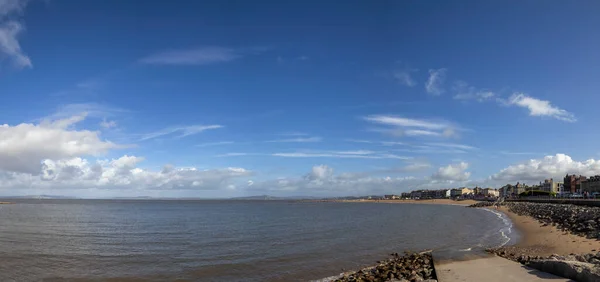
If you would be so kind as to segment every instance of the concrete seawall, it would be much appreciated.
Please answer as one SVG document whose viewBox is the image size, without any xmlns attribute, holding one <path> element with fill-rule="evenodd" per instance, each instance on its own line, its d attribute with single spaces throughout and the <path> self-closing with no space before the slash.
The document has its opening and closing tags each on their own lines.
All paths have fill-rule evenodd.
<svg viewBox="0 0 600 282">
<path fill-rule="evenodd" d="M 478 282 L 482 281 L 491 282 L 507 282 L 536 281 L 574 281 L 569 279 L 563 278 L 531 268 L 527 267 L 515 262 L 502 258 L 494 256 L 472 260 L 451 262 L 438 264 L 434 262 L 437 278 L 439 282 Z"/>
</svg>

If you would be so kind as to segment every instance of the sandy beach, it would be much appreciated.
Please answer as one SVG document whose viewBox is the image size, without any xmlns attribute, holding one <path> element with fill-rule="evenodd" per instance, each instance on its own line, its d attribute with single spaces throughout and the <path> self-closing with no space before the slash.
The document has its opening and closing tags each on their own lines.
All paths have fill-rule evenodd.
<svg viewBox="0 0 600 282">
<path fill-rule="evenodd" d="M 472 200 L 464 200 L 458 201 L 447 199 L 431 199 L 427 200 L 331 200 L 331 202 L 340 202 L 373 203 L 382 203 L 405 204 L 429 204 L 450 205 L 457 205 L 468 206 L 473 204 L 478 203 L 478 201 Z"/>
<path fill-rule="evenodd" d="M 581 236 L 570 234 L 560 230 L 553 226 L 549 225 L 545 226 L 534 218 L 527 216 L 520 216 L 511 212 L 505 206 L 499 209 L 506 214 L 513 223 L 513 227 L 522 235 L 521 240 L 514 245 L 503 248 L 508 252 L 517 253 L 524 253 L 535 256 L 546 256 L 554 254 L 563 255 L 588 253 L 600 251 L 600 241 L 586 238 Z"/>
</svg>

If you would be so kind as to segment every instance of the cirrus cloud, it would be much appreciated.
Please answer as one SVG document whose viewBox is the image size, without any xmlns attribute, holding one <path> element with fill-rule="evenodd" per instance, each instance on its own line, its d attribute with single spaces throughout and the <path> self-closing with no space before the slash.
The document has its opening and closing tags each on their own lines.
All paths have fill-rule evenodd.
<svg viewBox="0 0 600 282">
<path fill-rule="evenodd" d="M 510 105 L 526 108 L 529 110 L 529 116 L 542 116 L 551 117 L 560 120 L 568 122 L 575 122 L 576 120 L 575 115 L 567 111 L 554 106 L 548 101 L 535 98 L 527 95 L 523 93 L 515 93 L 509 97 L 505 104 Z"/>
<path fill-rule="evenodd" d="M 429 77 L 425 84 L 425 88 L 427 93 L 434 95 L 440 95 L 445 92 L 443 85 L 445 81 L 447 69 L 443 68 L 439 68 L 441 69 L 430 69 L 429 72 Z"/>
<path fill-rule="evenodd" d="M 18 40 L 18 36 L 26 29 L 21 22 L 14 20 L 14 16 L 21 15 L 26 6 L 29 1 L 25 0 L 0 0 L 0 63 L 4 60 L 8 60 L 13 65 L 18 68 L 32 67 L 31 59 L 22 51 L 21 46 Z"/>
</svg>

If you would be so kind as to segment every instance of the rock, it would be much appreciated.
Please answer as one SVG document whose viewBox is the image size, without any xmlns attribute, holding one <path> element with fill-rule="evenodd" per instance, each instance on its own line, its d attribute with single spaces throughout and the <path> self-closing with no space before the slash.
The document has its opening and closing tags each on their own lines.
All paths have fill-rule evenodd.
<svg viewBox="0 0 600 282">
<path fill-rule="evenodd" d="M 351 273 L 347 273 L 334 281 L 346 282 L 355 281 L 379 282 L 380 281 L 411 281 L 409 282 L 431 280 L 436 281 L 435 273 L 433 270 L 433 261 L 430 252 L 416 253 L 407 252 L 402 256 L 396 253 L 391 254 L 391 258 L 384 261 L 378 261 L 377 265 L 373 267 L 367 268 Z"/>
<path fill-rule="evenodd" d="M 600 238 L 600 228 L 598 227 L 600 222 L 600 207 L 589 207 L 566 204 L 532 203 L 530 202 L 507 202 L 505 204 L 511 212 L 521 215 L 530 216 L 537 219 L 543 226 L 550 225 L 556 226 L 559 229 L 573 234 L 591 238 Z"/>
</svg>

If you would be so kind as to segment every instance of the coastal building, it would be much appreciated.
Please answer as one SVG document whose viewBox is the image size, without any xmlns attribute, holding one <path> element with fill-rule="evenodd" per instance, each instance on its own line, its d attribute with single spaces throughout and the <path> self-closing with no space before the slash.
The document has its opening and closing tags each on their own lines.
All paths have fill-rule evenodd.
<svg viewBox="0 0 600 282">
<path fill-rule="evenodd" d="M 581 183 L 586 180 L 586 176 L 569 175 L 567 174 L 563 180 L 564 190 L 565 193 L 573 193 L 580 192 L 581 190 Z"/>
<path fill-rule="evenodd" d="M 600 175 L 595 175 L 597 176 L 593 176 L 586 180 L 581 182 L 581 192 L 587 192 L 589 193 L 600 192 Z"/>
<path fill-rule="evenodd" d="M 477 187 L 477 186 L 473 189 L 473 193 L 476 197 L 478 195 L 482 195 L 482 190 L 484 190 L 480 187 Z"/>
<path fill-rule="evenodd" d="M 389 200 L 393 200 L 400 199 L 400 197 L 396 195 L 384 195 L 384 199 Z"/>
<path fill-rule="evenodd" d="M 403 192 L 402 194 L 401 192 L 401 197 L 404 199 L 409 198 L 411 197 L 411 193 L 409 192 Z"/>
<path fill-rule="evenodd" d="M 431 198 L 435 198 L 435 190 L 422 190 L 422 198 L 427 199 Z"/>
<path fill-rule="evenodd" d="M 465 187 L 461 187 L 463 188 L 456 188 L 451 190 L 451 197 L 454 198 L 459 197 L 463 197 L 469 194 L 472 194 L 473 190 Z"/>
<path fill-rule="evenodd" d="M 422 190 L 418 190 L 414 191 L 410 191 L 412 192 L 409 194 L 411 194 L 410 198 L 420 198 L 418 199 L 422 198 Z"/>
<path fill-rule="evenodd" d="M 482 195 L 486 197 L 498 197 L 499 195 L 499 191 L 495 189 L 491 188 L 484 188 L 486 189 L 482 189 Z"/>
<path fill-rule="evenodd" d="M 539 190 L 549 192 L 559 193 L 559 185 L 562 184 L 562 183 L 554 181 L 553 178 L 549 178 L 551 179 L 545 179 L 544 182 L 540 182 L 539 189 Z"/>
<path fill-rule="evenodd" d="M 501 196 L 503 197 L 507 197 L 511 195 L 513 190 L 513 185 L 509 184 L 506 185 L 499 189 L 502 190 Z"/>
<path fill-rule="evenodd" d="M 451 198 L 451 190 L 453 189 L 449 189 L 445 190 L 445 198 Z"/>
<path fill-rule="evenodd" d="M 559 192 L 560 194 L 564 193 L 564 185 L 563 183 L 559 183 Z"/>
</svg>

